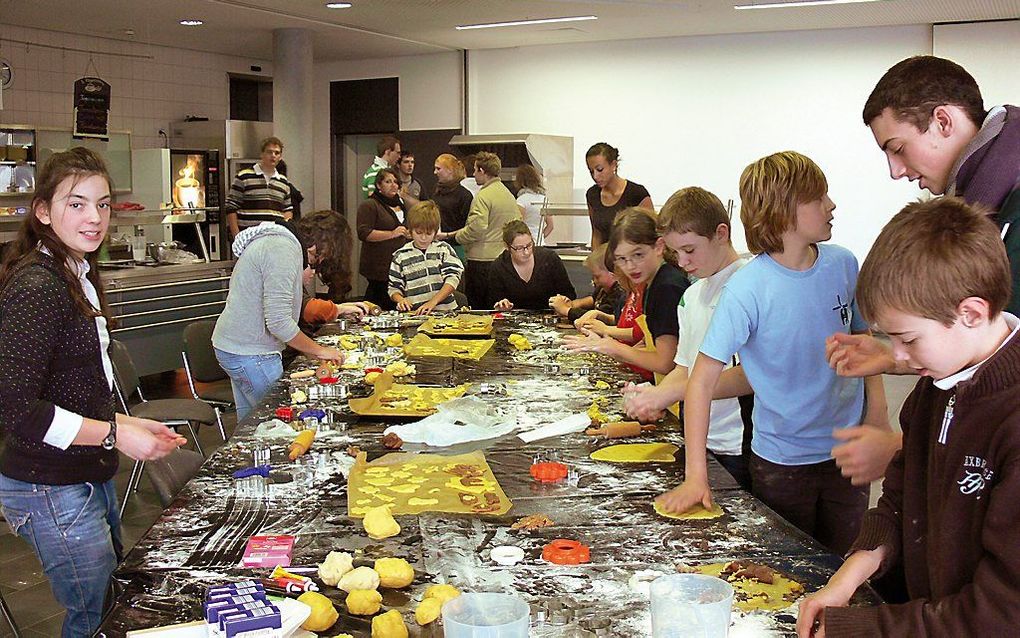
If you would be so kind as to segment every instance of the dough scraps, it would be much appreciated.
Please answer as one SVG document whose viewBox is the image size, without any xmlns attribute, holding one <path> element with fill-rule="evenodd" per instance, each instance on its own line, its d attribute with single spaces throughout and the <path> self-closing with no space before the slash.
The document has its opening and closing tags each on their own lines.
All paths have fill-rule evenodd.
<svg viewBox="0 0 1020 638">
<path fill-rule="evenodd" d="M 689 510 L 680 513 L 670 512 L 663 509 L 658 501 L 655 501 L 653 506 L 656 513 L 666 518 L 682 520 L 709 519 L 713 519 L 721 517 L 724 512 L 718 503 L 713 502 L 712 510 L 706 509 L 699 503 Z"/>
<path fill-rule="evenodd" d="M 430 499 L 414 497 L 408 498 L 408 504 L 412 506 L 425 506 L 434 505 L 439 503 L 439 499 Z"/>
<path fill-rule="evenodd" d="M 611 445 L 595 451 L 589 456 L 594 460 L 624 463 L 663 462 L 661 463 L 675 462 L 675 454 L 680 448 L 672 443 L 631 443 Z"/>
<path fill-rule="evenodd" d="M 746 561 L 732 561 L 728 563 L 717 563 L 699 566 L 693 570 L 698 573 L 720 577 L 730 582 L 734 589 L 733 606 L 745 612 L 781 610 L 791 606 L 805 591 L 802 584 L 767 566 Z"/>
</svg>

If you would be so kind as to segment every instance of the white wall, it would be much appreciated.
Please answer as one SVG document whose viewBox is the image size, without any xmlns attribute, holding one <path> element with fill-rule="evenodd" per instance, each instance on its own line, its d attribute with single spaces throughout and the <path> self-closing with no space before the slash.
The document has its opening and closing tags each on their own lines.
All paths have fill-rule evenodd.
<svg viewBox="0 0 1020 638">
<path fill-rule="evenodd" d="M 885 221 L 920 194 L 915 185 L 891 180 L 883 157 L 860 118 L 863 102 L 886 69 L 904 57 L 931 52 L 931 28 L 924 26 L 675 38 L 471 51 L 469 69 L 469 133 L 533 132 L 574 136 L 575 201 L 583 201 L 583 192 L 590 184 L 583 153 L 596 141 L 606 141 L 621 149 L 620 174 L 647 186 L 657 207 L 680 186 L 701 185 L 724 199 L 737 199 L 738 177 L 748 163 L 768 153 L 789 149 L 806 153 L 825 170 L 837 208 L 833 241 L 849 247 L 862 260 Z M 738 230 L 735 242 L 743 248 L 743 236 Z"/>
<path fill-rule="evenodd" d="M 315 66 L 314 100 L 315 140 L 313 151 L 315 186 L 314 209 L 329 207 L 331 202 L 330 107 L 330 81 L 399 77 L 399 125 L 402 130 L 427 130 L 460 128 L 462 119 L 462 66 L 460 52 L 438 54 L 367 60 L 320 63 Z"/>
<path fill-rule="evenodd" d="M 935 25 L 934 30 L 933 49 L 935 55 L 952 59 L 968 70 L 977 79 L 987 109 L 994 105 L 1020 103 L 1020 25 L 1020 20 L 1010 21 L 944 25 Z"/>
<path fill-rule="evenodd" d="M 272 74 L 270 61 L 223 55 L 80 35 L 5 25 L 0 36 L 3 57 L 8 58 L 14 68 L 15 82 L 12 88 L 4 93 L 4 109 L 0 111 L 0 124 L 22 124 L 67 128 L 72 126 L 72 94 L 74 81 L 84 75 L 89 59 L 89 54 L 42 47 L 10 43 L 7 39 L 83 50 L 153 56 L 149 59 L 117 57 L 98 53 L 92 56 L 98 75 L 112 85 L 110 129 L 131 130 L 133 148 L 151 148 L 163 146 L 157 131 L 168 128 L 168 122 L 182 120 L 188 114 L 224 120 L 228 114 L 228 72 L 251 74 L 250 65 L 259 64 L 267 76 Z"/>
</svg>

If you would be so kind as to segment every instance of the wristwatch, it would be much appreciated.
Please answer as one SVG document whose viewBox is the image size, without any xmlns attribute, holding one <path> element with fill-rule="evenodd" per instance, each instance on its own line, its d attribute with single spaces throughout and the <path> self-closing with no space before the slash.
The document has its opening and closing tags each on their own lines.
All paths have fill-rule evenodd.
<svg viewBox="0 0 1020 638">
<path fill-rule="evenodd" d="M 115 418 L 109 420 L 110 428 L 109 432 L 106 437 L 102 440 L 101 445 L 105 450 L 113 450 L 116 444 L 117 436 L 117 426 Z"/>
</svg>

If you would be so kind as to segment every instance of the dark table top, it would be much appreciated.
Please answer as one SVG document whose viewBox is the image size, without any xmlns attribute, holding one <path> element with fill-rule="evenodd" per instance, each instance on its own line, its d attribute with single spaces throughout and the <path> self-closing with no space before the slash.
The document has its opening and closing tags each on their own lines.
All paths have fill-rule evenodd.
<svg viewBox="0 0 1020 638">
<path fill-rule="evenodd" d="M 673 572 L 677 563 L 692 565 L 747 558 L 769 565 L 802 582 L 809 591 L 822 586 L 841 561 L 740 488 L 720 465 L 709 457 L 710 480 L 725 514 L 716 520 L 674 521 L 655 515 L 650 504 L 654 496 L 677 485 L 684 478 L 681 427 L 671 416 L 657 430 L 637 438 L 609 442 L 579 433 L 524 444 L 515 434 L 440 449 L 406 443 L 402 450 L 454 455 L 480 449 L 514 507 L 504 516 L 476 516 L 436 513 L 397 517 L 403 531 L 398 536 L 380 541 L 368 539 L 359 520 L 347 517 L 346 472 L 352 461 L 344 451 L 354 444 L 375 458 L 389 452 L 381 446 L 382 429 L 395 422 L 351 414 L 344 399 L 310 400 L 308 405 L 328 408 L 335 414 L 332 430 L 318 433 L 312 451 L 323 456 L 312 489 L 300 489 L 287 482 L 270 486 L 270 497 L 256 498 L 237 496 L 231 472 L 252 464 L 251 448 L 269 443 L 273 451 L 272 463 L 286 482 L 288 438 L 266 439 L 255 435 L 255 427 L 288 402 L 290 390 L 311 383 L 283 378 L 225 445 L 215 452 L 114 573 L 115 602 L 101 629 L 106 636 L 119 637 L 131 630 L 200 619 L 202 594 L 208 585 L 268 575 L 268 571 L 238 567 L 248 537 L 259 532 L 297 535 L 291 564 L 316 565 L 331 551 L 352 552 L 358 562 L 389 556 L 406 558 L 416 569 L 416 582 L 405 591 L 382 590 L 384 609 L 399 608 L 413 636 L 440 636 L 441 627 L 418 628 L 412 614 L 427 585 L 446 581 L 465 591 L 502 591 L 518 594 L 536 607 L 552 600 L 574 609 L 570 626 L 533 626 L 533 636 L 596 635 L 584 631 L 592 618 L 612 618 L 611 635 L 634 636 L 649 634 L 648 602 L 627 583 L 637 571 Z M 446 358 L 408 359 L 418 368 L 415 377 L 399 381 L 433 385 L 490 384 L 480 397 L 524 425 L 550 423 L 569 414 L 585 411 L 597 395 L 610 399 L 603 411 L 611 415 L 622 412 L 621 385 L 636 377 L 603 356 L 567 353 L 560 347 L 563 331 L 542 323 L 540 315 L 510 313 L 495 322 L 495 347 L 478 362 Z M 611 442 L 669 441 L 681 446 L 675 464 L 610 464 L 589 459 L 590 452 Z M 733 613 L 734 627 L 743 636 L 793 636 L 795 604 L 780 612 Z M 592 562 L 581 566 L 555 566 L 540 559 L 543 546 L 555 537 L 577 539 L 591 547 Z M 551 454 L 580 473 L 577 485 L 536 483 L 528 472 L 536 454 Z M 336 602 L 341 618 L 326 635 L 341 633 L 368 636 L 371 620 L 346 614 L 343 592 L 324 585 L 321 591 Z M 491 547 L 509 544 L 525 549 L 525 561 L 513 567 L 499 567 L 488 557 Z M 527 514 L 545 514 L 556 526 L 528 532 L 510 530 L 511 523 Z M 341 380 L 356 394 L 367 394 L 360 369 L 343 371 Z M 513 331 L 527 336 L 536 348 L 518 353 L 506 340 Z M 399 330 L 407 340 L 414 334 L 418 322 L 407 319 Z M 320 340 L 336 339 L 338 327 L 330 323 L 320 333 Z M 869 590 L 860 592 L 854 602 L 875 602 L 878 598 Z M 299 357 L 287 371 L 309 366 Z M 356 334 L 367 328 L 355 324 L 347 332 Z M 596 389 L 597 381 L 608 382 L 610 389 Z M 386 355 L 390 359 L 401 356 L 396 348 Z"/>
</svg>

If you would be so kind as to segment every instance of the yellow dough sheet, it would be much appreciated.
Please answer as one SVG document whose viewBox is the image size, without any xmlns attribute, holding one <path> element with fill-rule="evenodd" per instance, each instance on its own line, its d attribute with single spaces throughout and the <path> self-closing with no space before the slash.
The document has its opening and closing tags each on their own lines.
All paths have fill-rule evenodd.
<svg viewBox="0 0 1020 638">
<path fill-rule="evenodd" d="M 756 579 L 723 574 L 728 563 L 714 563 L 695 567 L 694 572 L 719 577 L 728 581 L 734 588 L 733 607 L 745 612 L 762 611 L 774 611 L 787 608 L 803 595 L 804 591 L 803 585 L 773 570 L 773 584 L 764 583 Z"/>
<path fill-rule="evenodd" d="M 418 357 L 436 356 L 475 360 L 480 360 L 493 346 L 495 342 L 491 339 L 481 340 L 453 339 L 434 339 L 420 333 L 404 345 L 404 351 L 407 356 Z"/>
<path fill-rule="evenodd" d="M 363 451 L 357 458 L 348 478 L 348 514 L 360 519 L 370 508 L 388 504 L 393 515 L 433 512 L 497 515 L 505 514 L 513 506 L 496 480 L 481 451 L 452 456 L 429 454 L 390 453 L 369 463 Z"/>
<path fill-rule="evenodd" d="M 595 460 L 623 463 L 634 463 L 655 462 L 666 463 L 675 461 L 675 454 L 680 448 L 672 443 L 632 443 L 630 444 L 619 444 L 607 446 L 593 452 L 590 457 Z"/>
<path fill-rule="evenodd" d="M 493 332 L 493 317 L 489 315 L 482 316 L 466 314 L 459 314 L 453 317 L 444 318 L 434 317 L 428 319 L 418 330 L 431 335 L 448 336 L 462 335 L 467 336 L 487 336 Z"/>
<path fill-rule="evenodd" d="M 363 416 L 389 416 L 420 417 L 427 416 L 435 412 L 438 405 L 446 401 L 463 396 L 470 384 L 447 388 L 429 387 L 395 383 L 393 375 L 389 373 L 381 373 L 374 383 L 374 392 L 368 397 L 348 400 L 353 412 Z"/>
</svg>

